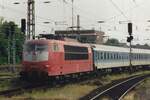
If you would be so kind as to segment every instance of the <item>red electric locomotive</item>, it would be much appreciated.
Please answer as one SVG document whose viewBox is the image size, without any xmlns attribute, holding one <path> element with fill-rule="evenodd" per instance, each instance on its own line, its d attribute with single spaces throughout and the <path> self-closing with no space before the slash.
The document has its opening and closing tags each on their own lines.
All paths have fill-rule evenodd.
<svg viewBox="0 0 150 100">
<path fill-rule="evenodd" d="M 92 51 L 90 46 L 86 44 L 82 44 L 77 42 L 70 42 L 58 40 L 44 40 L 40 39 L 42 40 L 32 40 L 28 41 L 24 44 L 23 57 L 23 68 L 21 72 L 21 76 L 24 78 L 28 78 L 35 77 L 41 78 L 55 76 L 61 76 L 79 73 L 94 71 L 93 70 Z"/>
</svg>

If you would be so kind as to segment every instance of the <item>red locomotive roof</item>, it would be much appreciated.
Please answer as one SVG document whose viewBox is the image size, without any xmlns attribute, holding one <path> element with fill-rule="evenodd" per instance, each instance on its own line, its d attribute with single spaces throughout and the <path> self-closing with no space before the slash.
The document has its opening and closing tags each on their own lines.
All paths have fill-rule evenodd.
<svg viewBox="0 0 150 100">
<path fill-rule="evenodd" d="M 36 40 L 29 40 L 25 42 L 28 43 L 34 43 L 43 44 L 56 43 L 65 44 L 69 45 L 73 45 L 78 46 L 76 45 L 80 46 L 84 46 L 89 47 L 90 45 L 89 44 L 85 44 L 77 42 L 67 41 L 55 40 L 43 39 L 40 39 Z"/>
</svg>

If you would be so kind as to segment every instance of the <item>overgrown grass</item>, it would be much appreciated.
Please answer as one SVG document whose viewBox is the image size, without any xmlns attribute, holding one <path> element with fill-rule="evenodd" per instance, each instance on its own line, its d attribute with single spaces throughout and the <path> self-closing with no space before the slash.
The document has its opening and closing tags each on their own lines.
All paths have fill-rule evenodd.
<svg viewBox="0 0 150 100">
<path fill-rule="evenodd" d="M 6 80 L 4 81 L 0 81 L 0 91 L 5 90 L 11 88 L 11 84 L 10 80 Z"/>
<path fill-rule="evenodd" d="M 59 88 L 52 88 L 45 91 L 43 90 L 37 91 L 35 90 L 30 93 L 26 93 L 20 96 L 16 96 L 11 99 L 13 99 L 25 97 L 26 98 L 31 98 L 36 100 L 37 99 L 41 99 L 41 100 L 45 99 L 50 100 L 75 100 L 80 99 L 78 98 L 86 94 L 90 91 L 96 88 L 96 86 L 94 87 L 95 86 L 81 85 L 66 85 L 66 86 Z"/>
<path fill-rule="evenodd" d="M 10 77 L 15 75 L 13 74 L 15 73 L 9 72 L 1 72 L 0 75 L 0 79 L 2 77 L 6 77 L 10 76 Z"/>
<path fill-rule="evenodd" d="M 66 85 L 61 87 L 50 88 L 45 90 L 34 90 L 30 93 L 25 93 L 21 95 L 17 96 L 14 96 L 10 99 L 15 99 L 13 100 L 20 99 L 18 100 L 22 99 L 41 100 L 76 100 L 81 97 L 87 94 L 91 91 L 95 89 L 99 86 L 103 86 L 107 84 L 112 82 L 114 80 L 121 79 L 119 78 L 124 78 L 134 75 L 142 74 L 146 73 L 150 73 L 150 71 L 145 71 L 143 72 L 139 72 L 132 74 L 125 73 L 121 74 L 114 74 L 103 76 L 99 78 L 95 79 L 91 81 L 88 80 L 88 81 L 81 82 L 73 84 Z M 148 81 L 147 84 L 150 83 L 150 81 Z M 126 100 L 128 100 L 127 98 Z"/>
<path fill-rule="evenodd" d="M 9 89 L 14 87 L 14 83 L 15 85 L 18 81 L 19 80 L 13 78 L 17 76 L 17 74 L 16 73 L 6 72 L 1 72 L 0 75 L 0 91 Z M 17 86 L 16 84 L 15 88 Z"/>
</svg>

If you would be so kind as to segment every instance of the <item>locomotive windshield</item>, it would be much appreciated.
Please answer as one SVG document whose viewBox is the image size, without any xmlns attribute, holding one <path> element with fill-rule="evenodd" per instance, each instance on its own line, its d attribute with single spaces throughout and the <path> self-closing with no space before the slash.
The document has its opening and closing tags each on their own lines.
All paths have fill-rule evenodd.
<svg viewBox="0 0 150 100">
<path fill-rule="evenodd" d="M 27 44 L 24 46 L 24 50 L 28 52 L 35 51 L 35 52 L 38 51 L 48 51 L 48 45 L 44 44 Z"/>
<path fill-rule="evenodd" d="M 48 61 L 48 44 L 44 44 L 32 43 L 28 43 L 24 45 L 24 55 L 23 53 L 24 56 L 23 57 L 24 61 L 33 61 L 31 62 L 35 61 L 33 62 L 42 61 Z"/>
</svg>

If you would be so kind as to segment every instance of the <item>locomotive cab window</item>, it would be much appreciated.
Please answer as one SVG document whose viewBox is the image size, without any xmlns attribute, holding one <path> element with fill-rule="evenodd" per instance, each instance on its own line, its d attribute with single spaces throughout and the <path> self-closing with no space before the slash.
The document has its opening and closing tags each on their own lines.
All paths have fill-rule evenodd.
<svg viewBox="0 0 150 100">
<path fill-rule="evenodd" d="M 72 46 L 68 45 L 64 45 L 65 59 L 66 60 L 87 60 L 89 58 L 88 53 L 88 48 L 86 47 Z"/>
<path fill-rule="evenodd" d="M 23 50 L 24 50 L 23 59 L 24 61 L 28 61 L 31 62 L 29 61 L 34 62 L 32 61 L 36 62 L 43 61 L 48 61 L 48 44 L 42 43 L 26 43 L 24 46 Z"/>
<path fill-rule="evenodd" d="M 27 43 L 29 44 L 25 44 L 24 47 L 24 51 L 30 52 L 35 51 L 48 51 L 48 45 L 46 44 L 37 44 Z"/>
</svg>

